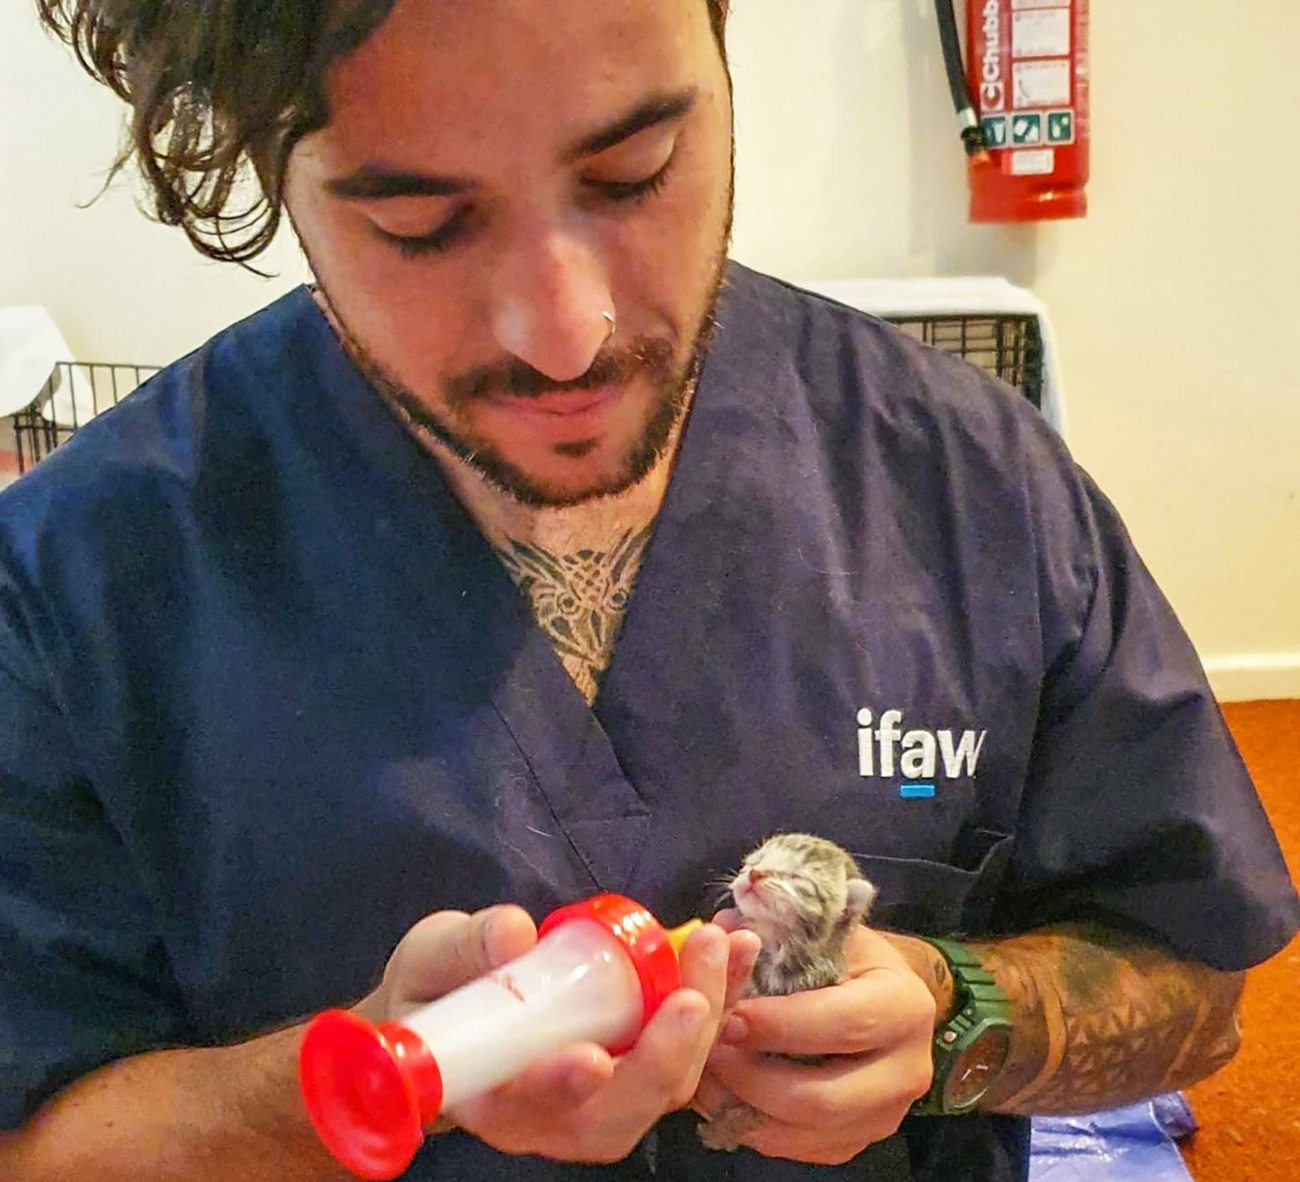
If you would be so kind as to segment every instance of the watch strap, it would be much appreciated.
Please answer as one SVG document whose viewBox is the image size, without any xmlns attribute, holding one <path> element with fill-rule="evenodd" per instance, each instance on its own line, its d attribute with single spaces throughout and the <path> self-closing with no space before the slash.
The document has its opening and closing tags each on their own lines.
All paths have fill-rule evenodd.
<svg viewBox="0 0 1300 1182">
<path fill-rule="evenodd" d="M 974 951 L 956 940 L 923 936 L 923 940 L 936 948 L 946 961 L 953 979 L 953 1008 L 949 1019 L 936 1029 L 934 1037 L 934 1076 L 930 1091 L 911 1106 L 912 1115 L 949 1115 L 970 1110 L 975 1101 L 955 1111 L 945 1103 L 946 1087 L 950 1075 L 963 1050 L 991 1027 L 1010 1028 L 1011 1010 L 1009 999 Z"/>
</svg>

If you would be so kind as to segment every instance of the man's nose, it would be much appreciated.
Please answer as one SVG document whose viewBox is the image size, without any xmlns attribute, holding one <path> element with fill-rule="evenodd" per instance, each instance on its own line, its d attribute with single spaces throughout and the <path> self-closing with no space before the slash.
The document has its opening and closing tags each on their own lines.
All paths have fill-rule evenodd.
<svg viewBox="0 0 1300 1182">
<path fill-rule="evenodd" d="M 586 372 L 606 341 L 613 335 L 615 313 L 608 278 L 594 248 L 577 234 L 554 228 L 512 252 L 512 256 L 498 272 L 500 278 L 492 312 L 493 330 L 499 347 L 558 383 L 575 379 Z"/>
</svg>

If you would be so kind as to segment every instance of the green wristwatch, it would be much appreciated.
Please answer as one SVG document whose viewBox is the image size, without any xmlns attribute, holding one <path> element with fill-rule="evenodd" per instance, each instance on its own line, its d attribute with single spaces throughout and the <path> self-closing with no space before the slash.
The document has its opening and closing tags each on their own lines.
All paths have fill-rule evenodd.
<svg viewBox="0 0 1300 1182">
<path fill-rule="evenodd" d="M 934 1042 L 934 1076 L 930 1091 L 912 1106 L 912 1115 L 956 1115 L 971 1111 L 999 1077 L 1006 1062 L 1010 1044 L 1011 1006 L 1007 997 L 973 952 L 955 941 L 922 937 L 945 957 L 953 978 L 956 1010 L 952 1018 L 936 1031 Z"/>
</svg>

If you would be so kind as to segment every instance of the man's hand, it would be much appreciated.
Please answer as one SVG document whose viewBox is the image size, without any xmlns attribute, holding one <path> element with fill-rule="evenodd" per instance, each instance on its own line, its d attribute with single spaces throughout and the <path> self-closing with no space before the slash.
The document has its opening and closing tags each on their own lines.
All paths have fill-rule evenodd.
<svg viewBox="0 0 1300 1182">
<path fill-rule="evenodd" d="M 540 1155 L 568 1161 L 611 1162 L 626 1157 L 661 1115 L 689 1104 L 722 1021 L 742 993 L 759 946 L 752 933 L 727 933 L 710 924 L 693 934 L 680 953 L 683 987 L 665 1001 L 631 1050 L 616 1059 L 596 1044 L 575 1044 L 559 1050 L 497 1090 L 459 1105 L 450 1115 L 456 1125 L 505 1153 Z M 530 950 L 537 938 L 531 919 L 518 907 L 501 906 L 470 915 L 448 911 L 427 917 L 408 932 L 390 959 L 381 987 L 356 1008 L 371 1021 L 400 1020 L 412 1009 Z"/>
<path fill-rule="evenodd" d="M 739 1002 L 710 1058 L 693 1106 L 707 1117 L 740 1099 L 761 1114 L 758 1123 L 740 1142 L 765 1155 L 821 1164 L 840 1164 L 896 1131 L 913 1101 L 925 1094 L 931 1084 L 935 1002 L 931 991 L 886 937 L 863 926 L 851 935 L 848 981 L 841 985 L 783 997 L 755 998 Z M 781 1056 L 825 1056 L 818 1064 L 800 1063 Z"/>
</svg>

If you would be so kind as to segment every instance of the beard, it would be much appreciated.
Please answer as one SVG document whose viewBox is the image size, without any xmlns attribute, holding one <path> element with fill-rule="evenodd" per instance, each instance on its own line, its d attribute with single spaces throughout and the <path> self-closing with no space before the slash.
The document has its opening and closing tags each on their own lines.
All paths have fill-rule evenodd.
<svg viewBox="0 0 1300 1182">
<path fill-rule="evenodd" d="M 662 460 L 689 406 L 703 356 L 713 332 L 713 311 L 722 284 L 720 273 L 685 365 L 674 364 L 672 344 L 661 339 L 639 338 L 623 349 L 603 350 L 581 377 L 560 383 L 517 360 L 475 371 L 447 383 L 444 393 L 449 414 L 437 414 L 410 388 L 375 359 L 345 326 L 341 334 L 343 347 L 367 381 L 415 427 L 435 439 L 492 485 L 525 507 L 564 507 L 623 492 L 638 483 Z M 528 399 L 556 392 L 580 391 L 611 385 L 626 385 L 639 378 L 648 382 L 653 392 L 647 419 L 621 461 L 617 472 L 576 491 L 561 489 L 514 464 L 491 441 L 466 426 L 466 412 L 477 402 L 497 395 Z M 579 460 L 598 445 L 593 441 L 552 445 L 555 453 Z"/>
<path fill-rule="evenodd" d="M 435 412 L 412 388 L 374 357 L 343 319 L 314 266 L 318 288 L 328 304 L 343 349 L 371 386 L 418 430 L 435 439 L 489 483 L 525 507 L 566 507 L 624 492 L 644 479 L 664 458 L 689 409 L 699 373 L 716 329 L 715 311 L 723 286 L 734 208 L 734 143 L 732 171 L 727 193 L 724 224 L 714 256 L 702 311 L 698 314 L 685 360 L 679 361 L 670 340 L 643 336 L 620 348 L 602 348 L 585 374 L 568 381 L 556 381 L 517 359 L 475 369 L 447 381 L 442 392 L 446 413 Z M 615 385 L 628 386 L 638 378 L 647 382 L 654 393 L 645 422 L 613 472 L 577 489 L 559 487 L 526 471 L 505 457 L 497 446 L 468 426 L 473 405 L 496 396 L 529 397 Z M 554 445 L 555 453 L 579 459 L 597 446 L 593 441 Z"/>
</svg>

